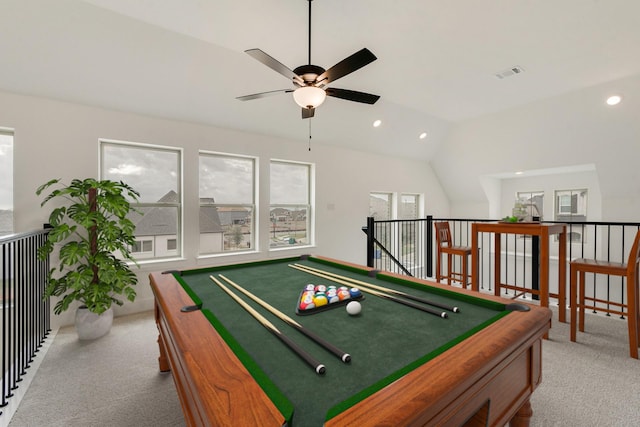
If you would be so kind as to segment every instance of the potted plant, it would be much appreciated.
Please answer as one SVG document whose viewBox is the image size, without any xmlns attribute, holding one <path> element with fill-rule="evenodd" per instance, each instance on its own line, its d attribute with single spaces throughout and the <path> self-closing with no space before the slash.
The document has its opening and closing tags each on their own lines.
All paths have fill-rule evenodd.
<svg viewBox="0 0 640 427">
<path fill-rule="evenodd" d="M 134 261 L 130 253 L 130 248 L 135 242 L 134 234 L 135 226 L 127 216 L 132 210 L 130 201 L 138 201 L 139 194 L 124 182 L 89 179 L 74 179 L 67 185 L 54 178 L 38 188 L 36 192 L 38 196 L 47 190 L 51 191 L 44 199 L 41 206 L 54 199 L 63 201 L 63 205 L 53 209 L 49 217 L 50 228 L 46 242 L 39 250 L 38 256 L 43 260 L 58 247 L 59 264 L 49 270 L 45 297 L 61 297 L 54 307 L 55 315 L 67 310 L 74 301 L 80 302 L 76 315 L 76 327 L 80 339 L 94 339 L 107 333 L 110 329 L 113 317 L 112 304 L 122 305 L 123 301 L 117 297 L 124 295 L 128 301 L 134 301 L 136 293 L 133 287 L 137 284 L 137 277 L 126 261 Z M 94 325 L 98 331 L 91 330 Z"/>
</svg>

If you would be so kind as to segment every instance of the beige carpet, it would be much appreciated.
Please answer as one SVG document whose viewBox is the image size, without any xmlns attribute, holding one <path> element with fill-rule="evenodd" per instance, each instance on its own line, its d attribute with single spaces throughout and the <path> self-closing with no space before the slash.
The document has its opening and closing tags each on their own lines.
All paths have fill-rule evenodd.
<svg viewBox="0 0 640 427">
<path fill-rule="evenodd" d="M 90 427 L 141 426 L 185 426 L 171 375 L 158 373 L 157 361 L 158 351 L 156 342 L 157 334 L 152 314 L 149 312 L 115 319 L 112 331 L 101 339 L 86 343 L 78 341 L 73 328 L 64 328 L 59 331 L 11 422 L 9 427 L 74 426 Z M 640 361 L 629 358 L 626 334 L 626 323 L 616 318 L 606 318 L 601 315 L 590 315 L 587 319 L 587 332 L 578 334 L 578 343 L 570 343 L 568 325 L 557 323 L 556 312 L 549 340 L 543 343 L 543 382 L 533 395 L 532 402 L 534 413 L 532 427 L 640 426 Z"/>
<path fill-rule="evenodd" d="M 185 426 L 171 374 L 159 374 L 157 359 L 158 355 L 157 334 L 152 311 L 140 314 L 116 318 L 109 334 L 95 341 L 86 342 L 78 341 L 74 327 L 66 327 L 59 330 L 29 388 L 8 426 L 15 427 L 68 427 L 129 426 L 134 427 Z"/>
<path fill-rule="evenodd" d="M 557 322 L 557 313 L 554 309 L 553 324 L 549 339 L 543 343 L 543 382 L 534 393 L 531 401 L 534 412 L 532 427 L 608 427 L 640 427 L 640 360 L 629 358 L 627 323 L 617 316 L 607 317 L 602 314 L 588 314 L 585 321 L 585 332 L 577 334 L 577 342 L 573 343 L 569 339 L 569 325 Z"/>
</svg>

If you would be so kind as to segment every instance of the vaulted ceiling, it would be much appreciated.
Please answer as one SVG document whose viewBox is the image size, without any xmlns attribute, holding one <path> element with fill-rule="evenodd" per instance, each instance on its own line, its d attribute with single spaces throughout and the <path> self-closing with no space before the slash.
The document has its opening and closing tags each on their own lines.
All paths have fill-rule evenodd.
<svg viewBox="0 0 640 427">
<path fill-rule="evenodd" d="M 258 47 L 292 69 L 307 62 L 308 2 L 302 0 L 3 0 L 0 12 L 0 90 L 35 95 L 144 114 L 280 136 L 307 143 L 309 126 L 316 142 L 428 160 L 434 156 L 453 125 L 471 119 L 640 73 L 640 24 L 640 2 L 629 0 L 399 0 L 313 0 L 312 35 L 312 63 L 328 68 L 365 46 L 379 59 L 338 81 L 334 86 L 381 95 L 381 99 L 373 106 L 329 98 L 317 111 L 312 121 L 300 119 L 300 110 L 289 93 L 241 103 L 236 96 L 291 87 L 287 80 L 243 52 Z M 524 72 L 500 79 L 495 75 L 519 66 Z M 374 129 L 371 122 L 382 119 L 382 126 Z M 427 139 L 418 140 L 420 132 L 427 132 Z"/>
</svg>

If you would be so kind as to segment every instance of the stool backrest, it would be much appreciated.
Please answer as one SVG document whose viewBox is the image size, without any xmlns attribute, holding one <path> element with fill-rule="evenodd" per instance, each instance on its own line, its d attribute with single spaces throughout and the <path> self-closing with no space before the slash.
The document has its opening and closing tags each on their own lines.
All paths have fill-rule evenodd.
<svg viewBox="0 0 640 427">
<path fill-rule="evenodd" d="M 640 261 L 640 228 L 637 233 L 632 247 L 629 256 L 627 264 L 627 277 L 632 278 L 637 288 L 638 285 L 638 268 Z"/>
<path fill-rule="evenodd" d="M 450 247 L 452 246 L 450 229 L 449 222 L 435 222 L 434 224 L 436 231 L 436 241 L 438 247 Z"/>
</svg>

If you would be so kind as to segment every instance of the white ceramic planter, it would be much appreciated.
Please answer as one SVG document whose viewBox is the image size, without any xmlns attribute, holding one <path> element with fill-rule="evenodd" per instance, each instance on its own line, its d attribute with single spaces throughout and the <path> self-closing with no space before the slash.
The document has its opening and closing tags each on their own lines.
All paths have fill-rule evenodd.
<svg viewBox="0 0 640 427">
<path fill-rule="evenodd" d="M 113 321 L 113 310 L 110 309 L 99 315 L 91 312 L 85 307 L 79 307 L 76 312 L 75 319 L 75 326 L 80 340 L 92 340 L 103 336 L 110 331 Z"/>
</svg>

